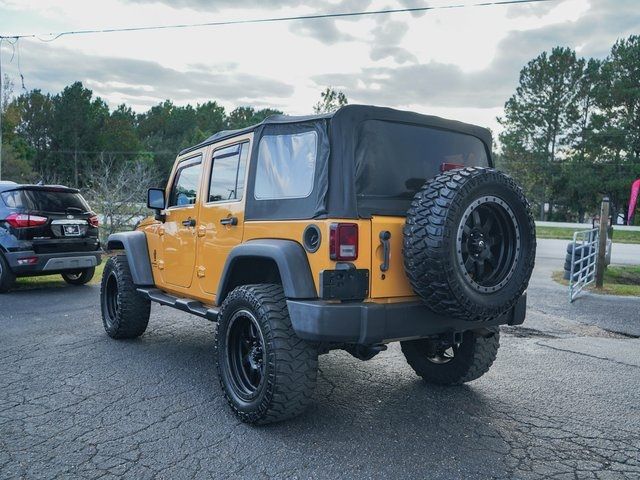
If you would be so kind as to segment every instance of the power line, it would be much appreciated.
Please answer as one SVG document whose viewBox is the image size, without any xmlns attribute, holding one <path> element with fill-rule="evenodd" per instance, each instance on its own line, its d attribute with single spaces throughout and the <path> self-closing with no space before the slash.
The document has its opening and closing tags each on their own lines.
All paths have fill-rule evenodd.
<svg viewBox="0 0 640 480">
<path fill-rule="evenodd" d="M 407 8 L 385 9 L 366 11 L 302 15 L 296 16 L 272 17 L 253 19 L 248 19 L 182 24 L 146 26 L 121 28 L 94 29 L 67 31 L 55 33 L 10 35 L 0 36 L 0 38 L 10 38 L 14 39 L 27 38 L 35 38 L 44 42 L 51 42 L 63 36 L 106 33 L 127 32 L 170 29 L 180 29 L 198 27 L 212 27 L 234 25 L 282 22 L 336 18 L 343 18 L 382 15 L 401 13 L 415 13 L 436 10 L 455 9 L 507 5 L 548 2 L 560 0 L 498 0 L 469 4 L 458 4 Z M 49 39 L 39 38 L 45 36 L 53 37 Z"/>
</svg>

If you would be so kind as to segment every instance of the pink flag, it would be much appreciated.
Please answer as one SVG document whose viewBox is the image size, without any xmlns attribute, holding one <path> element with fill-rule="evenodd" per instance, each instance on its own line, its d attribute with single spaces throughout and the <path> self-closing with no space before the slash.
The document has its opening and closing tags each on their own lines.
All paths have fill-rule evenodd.
<svg viewBox="0 0 640 480">
<path fill-rule="evenodd" d="M 634 215 L 640 192 L 640 178 L 632 184 L 630 201 L 629 205 L 628 214 L 628 224 L 631 224 L 632 219 Z"/>
</svg>

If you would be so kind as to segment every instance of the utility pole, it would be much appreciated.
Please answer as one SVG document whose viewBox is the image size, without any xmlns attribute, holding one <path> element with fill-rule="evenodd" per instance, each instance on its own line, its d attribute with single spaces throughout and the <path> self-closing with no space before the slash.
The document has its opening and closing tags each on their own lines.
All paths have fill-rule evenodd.
<svg viewBox="0 0 640 480">
<path fill-rule="evenodd" d="M 596 288 L 603 288 L 604 272 L 606 267 L 605 262 L 606 255 L 607 235 L 609 216 L 610 202 L 608 197 L 604 197 L 602 201 L 601 206 L 599 229 L 599 239 L 596 267 Z"/>
</svg>

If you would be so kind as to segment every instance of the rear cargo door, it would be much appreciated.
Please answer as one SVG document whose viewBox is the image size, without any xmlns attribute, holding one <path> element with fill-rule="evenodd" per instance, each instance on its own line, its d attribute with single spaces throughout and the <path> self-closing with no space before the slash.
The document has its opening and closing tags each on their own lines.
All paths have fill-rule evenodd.
<svg viewBox="0 0 640 480">
<path fill-rule="evenodd" d="M 87 248 L 94 251 L 97 247 L 97 236 L 98 230 L 89 220 L 94 216 L 87 203 L 77 191 L 61 187 L 51 187 L 29 186 L 29 187 L 3 192 L 2 197 L 5 204 L 15 211 L 15 215 L 20 215 L 20 219 L 27 222 L 28 226 L 18 229 L 16 235 L 19 240 L 32 241 L 34 250 L 38 253 L 49 253 L 79 250 L 84 250 L 87 245 L 87 238 L 91 237 Z"/>
<path fill-rule="evenodd" d="M 404 271 L 402 252 L 403 238 L 402 234 L 405 221 L 405 217 L 373 216 L 371 220 L 372 224 L 371 253 L 372 262 L 371 271 L 371 298 L 405 297 L 414 295 Z"/>
</svg>

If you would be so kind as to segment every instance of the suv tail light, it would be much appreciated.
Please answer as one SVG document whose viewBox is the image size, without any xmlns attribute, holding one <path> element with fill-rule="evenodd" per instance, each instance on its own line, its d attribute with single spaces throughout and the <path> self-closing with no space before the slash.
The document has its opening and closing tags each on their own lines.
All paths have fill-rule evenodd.
<svg viewBox="0 0 640 480">
<path fill-rule="evenodd" d="M 6 217 L 6 222 L 10 224 L 13 228 L 23 228 L 39 226 L 44 225 L 48 220 L 48 218 L 43 216 L 24 214 L 12 213 Z"/>
<path fill-rule="evenodd" d="M 97 228 L 98 226 L 99 228 L 99 219 L 97 215 L 93 215 L 88 219 L 88 223 L 92 226 Z"/>
<path fill-rule="evenodd" d="M 456 169 L 460 169 L 465 167 L 466 166 L 462 164 L 450 163 L 442 163 L 440 168 L 441 172 L 444 172 Z"/>
<path fill-rule="evenodd" d="M 358 225 L 354 223 L 335 223 L 330 225 L 330 239 L 329 237 L 330 257 L 332 260 L 343 261 L 352 261 L 357 259 L 358 255 Z"/>
</svg>

